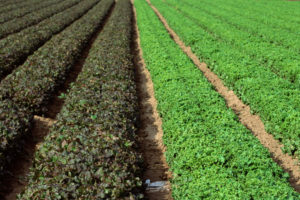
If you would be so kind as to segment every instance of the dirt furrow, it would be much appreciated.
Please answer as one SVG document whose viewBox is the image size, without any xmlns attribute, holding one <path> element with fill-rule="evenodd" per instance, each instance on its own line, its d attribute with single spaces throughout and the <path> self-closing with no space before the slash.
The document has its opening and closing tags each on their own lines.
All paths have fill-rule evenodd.
<svg viewBox="0 0 300 200">
<path fill-rule="evenodd" d="M 289 181 L 292 187 L 298 192 L 300 192 L 300 164 L 297 158 L 294 158 L 282 152 L 281 148 L 283 145 L 278 141 L 270 134 L 266 132 L 265 128 L 263 123 L 258 115 L 252 115 L 250 107 L 246 105 L 236 96 L 232 90 L 230 90 L 225 86 L 220 78 L 208 68 L 206 64 L 201 62 L 196 55 L 192 52 L 191 48 L 185 45 L 184 43 L 172 28 L 171 29 L 166 20 L 158 10 L 156 7 L 151 4 L 150 0 L 147 0 L 148 3 L 165 27 L 171 37 L 180 47 L 185 53 L 202 72 L 215 88 L 218 93 L 226 100 L 227 106 L 233 110 L 239 118 L 240 122 L 246 127 L 258 138 L 262 145 L 268 149 L 274 161 L 278 163 L 285 171 L 289 173 L 290 177 Z"/>
<path fill-rule="evenodd" d="M 151 200 L 170 200 L 172 199 L 170 182 L 171 174 L 164 155 L 165 149 L 162 138 L 163 137 L 162 122 L 157 110 L 157 102 L 155 98 L 153 83 L 150 74 L 145 65 L 142 55 L 142 51 L 140 45 L 139 33 L 136 21 L 136 11 L 134 6 L 132 5 L 134 14 L 133 21 L 133 40 L 132 49 L 134 57 L 134 61 L 136 72 L 137 94 L 138 92 L 139 108 L 140 114 L 139 119 L 138 140 L 141 152 L 144 158 L 143 181 L 145 183 L 145 198 Z"/>
<path fill-rule="evenodd" d="M 26 137 L 23 144 L 22 148 L 24 151 L 17 154 L 13 161 L 13 166 L 9 166 L 9 175 L 5 177 L 5 181 L 7 184 L 5 188 L 5 191 L 0 193 L 0 198 L 1 195 L 5 196 L 5 200 L 15 200 L 17 195 L 23 190 L 27 183 L 26 176 L 29 172 L 36 151 L 44 141 L 44 137 L 48 134 L 50 130 L 52 125 L 56 122 L 56 116 L 61 110 L 64 104 L 64 96 L 68 94 L 71 83 L 75 81 L 82 70 L 83 66 L 91 48 L 95 40 L 101 32 L 103 28 L 108 20 L 115 6 L 115 3 L 110 9 L 107 15 L 105 16 L 105 20 L 95 33 L 94 32 L 85 48 L 83 50 L 80 57 L 72 67 L 65 81 L 62 85 L 52 97 L 46 107 L 47 109 L 46 117 L 37 116 L 37 115 L 34 116 L 33 125 L 31 129 L 31 135 Z"/>
</svg>

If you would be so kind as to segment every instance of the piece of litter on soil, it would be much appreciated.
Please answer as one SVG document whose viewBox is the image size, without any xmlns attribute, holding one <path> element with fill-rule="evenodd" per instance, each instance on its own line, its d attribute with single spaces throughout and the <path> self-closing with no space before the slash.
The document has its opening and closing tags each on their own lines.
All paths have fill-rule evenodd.
<svg viewBox="0 0 300 200">
<path fill-rule="evenodd" d="M 148 186 L 150 183 L 150 179 L 147 179 L 145 182 L 146 185 Z"/>
<path fill-rule="evenodd" d="M 164 189 L 164 186 L 165 188 L 167 182 L 165 181 L 156 181 L 151 183 L 150 179 L 147 179 L 145 182 L 145 183 L 147 186 L 146 190 L 147 188 L 147 190 L 156 189 L 154 190 Z"/>
</svg>

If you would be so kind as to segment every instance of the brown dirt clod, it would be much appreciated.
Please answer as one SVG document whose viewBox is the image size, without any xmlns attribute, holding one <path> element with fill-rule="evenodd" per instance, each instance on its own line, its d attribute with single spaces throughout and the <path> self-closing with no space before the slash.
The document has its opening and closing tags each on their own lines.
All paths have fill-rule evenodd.
<svg viewBox="0 0 300 200">
<path fill-rule="evenodd" d="M 289 181 L 292 187 L 298 192 L 300 192 L 300 170 L 299 168 L 300 164 L 298 159 L 291 156 L 282 152 L 281 148 L 283 145 L 278 141 L 270 134 L 266 132 L 265 128 L 263 123 L 258 115 L 252 115 L 250 107 L 246 105 L 230 90 L 225 86 L 220 78 L 208 68 L 206 64 L 200 61 L 196 55 L 192 51 L 190 47 L 186 46 L 177 34 L 168 24 L 166 20 L 158 10 L 156 7 L 151 4 L 150 0 L 147 0 L 148 4 L 154 11 L 167 30 L 170 36 L 180 47 L 185 53 L 193 62 L 203 73 L 205 77 L 209 80 L 219 94 L 226 100 L 227 106 L 233 110 L 239 118 L 240 122 L 246 127 L 258 138 L 262 145 L 268 149 L 274 161 L 280 166 L 287 172 L 289 173 L 290 177 Z"/>
</svg>

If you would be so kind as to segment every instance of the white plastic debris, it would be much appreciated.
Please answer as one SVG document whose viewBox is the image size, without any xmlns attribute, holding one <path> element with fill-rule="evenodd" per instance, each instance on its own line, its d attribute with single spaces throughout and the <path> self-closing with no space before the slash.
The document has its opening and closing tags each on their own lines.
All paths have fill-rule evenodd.
<svg viewBox="0 0 300 200">
<path fill-rule="evenodd" d="M 147 179 L 145 182 L 146 187 L 147 185 L 146 190 L 163 190 L 167 189 L 165 187 L 167 182 L 165 181 L 159 181 L 151 182 L 150 179 Z"/>
<path fill-rule="evenodd" d="M 147 186 L 150 185 L 150 179 L 147 179 L 145 182 L 145 183 Z"/>
</svg>

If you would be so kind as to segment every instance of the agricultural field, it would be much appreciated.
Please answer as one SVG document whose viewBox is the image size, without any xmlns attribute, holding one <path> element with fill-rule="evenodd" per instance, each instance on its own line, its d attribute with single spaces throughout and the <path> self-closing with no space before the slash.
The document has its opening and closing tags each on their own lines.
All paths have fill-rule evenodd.
<svg viewBox="0 0 300 200">
<path fill-rule="evenodd" d="M 53 200 L 76 199 L 81 200 L 122 199 L 130 200 L 147 199 L 151 200 L 248 199 L 300 200 L 300 56 L 300 26 L 300 2 L 275 0 L 248 1 L 242 0 L 215 1 L 203 0 L 0 0 L 0 200 Z"/>
</svg>

